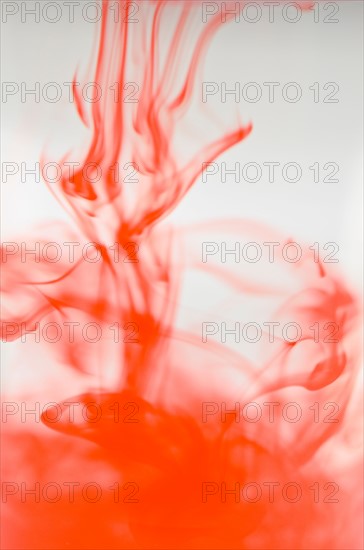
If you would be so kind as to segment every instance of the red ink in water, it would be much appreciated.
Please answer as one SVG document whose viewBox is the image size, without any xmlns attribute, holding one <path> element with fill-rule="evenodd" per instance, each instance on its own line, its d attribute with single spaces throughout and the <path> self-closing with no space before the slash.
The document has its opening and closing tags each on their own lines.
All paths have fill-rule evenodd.
<svg viewBox="0 0 364 550">
<path fill-rule="evenodd" d="M 78 115 L 92 129 L 81 167 L 94 163 L 102 169 L 102 178 L 94 184 L 80 168 L 51 190 L 77 221 L 78 234 L 59 227 L 55 240 L 98 243 L 100 262 L 85 263 L 77 250 L 75 262 L 22 262 L 18 251 L 8 255 L 4 283 L 4 339 L 16 339 L 39 324 L 56 323 L 69 327 L 57 342 L 28 347 L 30 354 L 49 354 L 48 370 L 39 374 L 39 394 L 23 385 L 22 396 L 28 404 L 37 393 L 47 405 L 42 410 L 42 424 L 35 423 L 30 430 L 14 421 L 4 432 L 10 446 L 4 462 L 4 477 L 16 484 L 7 486 L 9 525 L 5 538 L 6 548 L 49 549 L 122 549 L 328 549 L 357 548 L 358 532 L 351 522 L 351 492 L 359 482 L 358 461 L 354 459 L 348 482 L 339 466 L 357 451 L 343 420 L 355 417 L 353 398 L 358 361 L 356 297 L 347 289 L 340 275 L 315 262 L 313 254 L 306 254 L 295 264 L 276 263 L 263 274 L 243 264 L 203 264 L 192 243 L 215 230 L 221 239 L 285 241 L 281 234 L 273 238 L 271 229 L 250 222 L 234 221 L 175 230 L 157 224 L 177 206 L 201 172 L 203 162 L 210 162 L 251 133 L 251 124 L 239 125 L 218 137 L 206 111 L 206 129 L 196 128 L 195 140 L 182 134 L 193 121 L 202 61 L 209 42 L 222 21 L 218 13 L 198 32 L 199 9 L 191 2 L 136 2 L 140 22 L 134 27 L 124 18 L 115 24 L 105 3 L 94 80 L 104 90 L 117 82 L 120 94 L 130 82 L 137 83 L 138 102 L 111 101 L 106 95 L 89 109 L 75 90 Z M 256 300 L 258 310 L 264 300 L 274 321 L 294 319 L 306 328 L 299 342 L 276 341 L 273 346 L 265 336 L 259 344 L 259 356 L 252 360 L 217 342 L 202 342 L 193 320 L 181 315 L 186 280 L 193 272 L 214 287 L 213 304 L 206 308 L 206 320 L 232 303 L 243 312 L 247 303 Z M 275 421 L 269 415 L 256 422 L 226 411 L 235 409 L 252 402 L 258 410 L 267 410 L 266 402 L 274 403 Z M 340 327 L 340 340 L 314 342 L 313 324 L 333 323 Z M 129 164 L 140 175 L 138 186 L 129 189 L 115 174 L 115 166 Z M 72 322 L 74 327 L 92 323 L 102 328 L 100 341 L 86 341 L 75 331 L 70 338 Z M 286 402 L 299 403 L 306 415 L 298 425 L 282 416 Z M 40 482 L 40 499 L 22 498 L 22 482 L 33 488 Z M 45 485 L 55 483 L 62 487 L 60 499 L 41 496 Z M 100 499 L 85 490 L 91 482 L 103 488 Z M 331 412 L 326 403 L 338 404 L 332 423 L 320 421 Z M 61 161 L 76 160 L 69 152 Z M 339 484 L 339 503 L 333 495 Z M 111 371 L 114 383 L 106 382 Z M 299 489 L 303 495 L 295 501 Z"/>
</svg>

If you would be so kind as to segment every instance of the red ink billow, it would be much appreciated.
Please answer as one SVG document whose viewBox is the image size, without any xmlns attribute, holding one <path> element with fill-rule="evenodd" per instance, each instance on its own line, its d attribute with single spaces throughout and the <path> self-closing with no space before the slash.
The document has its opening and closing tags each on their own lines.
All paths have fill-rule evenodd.
<svg viewBox="0 0 364 550">
<path fill-rule="evenodd" d="M 138 2 L 138 23 L 129 24 L 126 17 L 115 23 L 104 1 L 95 71 L 87 76 L 104 90 L 118 82 L 120 91 L 130 81 L 138 84 L 137 102 L 114 101 L 107 93 L 93 103 L 86 103 L 74 87 L 78 116 L 91 132 L 81 160 L 70 150 L 60 159 L 43 158 L 41 162 L 82 162 L 72 175 L 47 186 L 78 225 L 76 230 L 57 225 L 35 232 L 26 242 L 59 242 L 98 243 L 101 262 L 38 260 L 30 255 L 24 263 L 15 247 L 4 265 L 2 320 L 7 342 L 50 322 L 74 327 L 96 322 L 104 335 L 99 340 L 72 338 L 64 330 L 59 341 L 25 342 L 28 376 L 16 382 L 20 401 L 51 403 L 40 424 L 26 425 L 11 415 L 3 425 L 3 440 L 8 444 L 3 460 L 3 480 L 15 485 L 6 485 L 2 506 L 8 522 L 3 534 L 4 548 L 19 549 L 276 549 L 327 550 L 360 549 L 360 530 L 353 519 L 361 509 L 356 487 L 361 483 L 357 383 L 360 355 L 357 295 L 348 288 L 338 268 L 317 263 L 312 251 L 295 263 L 277 261 L 264 271 L 257 265 L 204 263 L 193 243 L 200 240 L 272 241 L 289 242 L 291 238 L 259 223 L 235 219 L 176 228 L 160 223 L 180 202 L 202 172 L 203 163 L 210 162 L 251 134 L 252 124 L 237 122 L 227 129 L 230 107 L 224 105 L 220 125 L 200 99 L 201 67 L 207 47 L 222 22 L 218 13 L 202 26 L 200 2 Z M 303 327 L 331 322 L 341 327 L 338 341 L 316 343 L 310 330 L 297 342 L 260 340 L 253 356 L 216 342 L 201 342 L 201 322 L 214 318 L 214 313 L 244 312 L 247 307 L 263 311 L 267 320 L 300 322 Z M 313 404 L 337 403 L 336 423 L 314 421 L 314 415 L 305 415 L 299 424 L 265 418 L 258 423 L 238 421 L 227 411 L 225 423 L 218 415 L 203 421 L 203 403 L 230 403 L 233 414 L 235 402 L 296 402 L 306 411 Z M 73 484 L 74 502 L 65 491 L 57 502 L 35 494 L 37 483 Z M 116 179 L 113 166 L 130 162 L 138 169 L 138 183 L 132 188 Z M 113 243 L 136 245 L 138 262 L 114 262 Z M 137 326 L 137 339 L 114 338 L 109 326 Z M 92 481 L 101 487 L 104 495 L 97 502 L 83 496 L 82 488 Z M 102 168 L 102 178 L 95 183 L 81 168 L 92 163 Z M 75 404 L 94 404 L 101 415 L 80 415 Z M 115 499 L 116 486 L 126 493 Z M 15 490 L 25 482 L 28 493 Z M 240 493 L 250 483 L 251 492 Z"/>
</svg>

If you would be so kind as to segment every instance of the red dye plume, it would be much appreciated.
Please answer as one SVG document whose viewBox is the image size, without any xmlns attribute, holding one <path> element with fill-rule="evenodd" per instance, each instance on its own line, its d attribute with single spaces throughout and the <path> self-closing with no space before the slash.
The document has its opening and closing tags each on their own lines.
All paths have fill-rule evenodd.
<svg viewBox="0 0 364 550">
<path fill-rule="evenodd" d="M 27 240 L 40 243 L 41 251 L 51 241 L 61 243 L 62 260 L 56 263 L 47 257 L 22 259 L 21 248 L 2 249 L 7 272 L 4 278 L 3 337 L 6 341 L 22 338 L 30 331 L 40 334 L 40 341 L 27 345 L 27 361 L 42 356 L 45 367 L 32 366 L 32 380 L 21 385 L 21 397 L 29 405 L 34 397 L 41 403 L 41 425 L 35 421 L 29 430 L 14 420 L 7 436 L 13 448 L 5 460 L 5 475 L 13 476 L 5 494 L 20 496 L 8 503 L 11 518 L 17 517 L 21 528 L 11 525 L 6 535 L 6 548 L 49 549 L 267 549 L 358 550 L 358 530 L 350 523 L 359 503 L 351 498 L 355 483 L 346 481 L 346 469 L 351 463 L 351 480 L 359 481 L 356 439 L 346 421 L 357 414 L 355 389 L 358 369 L 357 300 L 336 271 L 324 269 L 310 251 L 294 263 L 256 264 L 200 261 L 202 243 L 277 241 L 287 245 L 287 238 L 260 224 L 239 220 L 173 229 L 157 223 L 175 208 L 199 176 L 203 166 L 249 135 L 251 124 L 217 128 L 199 97 L 202 63 L 208 45 L 222 21 L 219 13 L 201 27 L 199 2 L 131 2 L 119 7 L 124 15 L 117 24 L 104 0 L 97 58 L 92 79 L 102 96 L 88 107 L 74 85 L 77 113 L 91 133 L 80 164 L 56 186 L 48 181 L 50 189 L 77 221 L 78 233 L 57 226 Z M 231 327 L 237 319 L 265 327 L 258 342 L 238 348 L 209 337 L 221 330 L 220 318 Z M 302 329 L 299 337 L 271 336 L 271 322 L 284 326 L 292 321 Z M 40 500 L 22 499 L 23 483 L 39 487 Z M 62 489 L 59 500 L 44 499 L 44 487 L 56 483 Z M 139 181 L 127 183 L 120 171 L 130 169 Z M 80 160 L 69 150 L 61 163 Z M 129 23 L 137 6 L 138 24 Z"/>
</svg>

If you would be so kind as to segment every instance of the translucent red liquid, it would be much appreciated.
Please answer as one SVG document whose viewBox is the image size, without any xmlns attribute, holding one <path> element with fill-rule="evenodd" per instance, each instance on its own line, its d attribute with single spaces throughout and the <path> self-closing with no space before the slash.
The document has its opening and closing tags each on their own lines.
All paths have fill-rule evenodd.
<svg viewBox="0 0 364 550">
<path fill-rule="evenodd" d="M 201 173 L 203 162 L 209 162 L 251 134 L 252 124 L 239 124 L 215 137 L 206 111 L 206 129 L 191 140 L 178 133 L 198 97 L 199 72 L 207 45 L 222 22 L 218 14 L 201 28 L 193 2 L 139 2 L 139 22 L 134 28 L 124 20 L 115 24 L 105 4 L 93 81 L 105 89 L 114 83 L 139 82 L 138 103 L 100 99 L 89 110 L 77 95 L 79 117 L 90 127 L 91 138 L 82 162 L 101 166 L 103 177 L 96 184 L 85 178 L 82 167 L 51 189 L 77 222 L 79 234 L 60 227 L 58 240 L 93 241 L 100 245 L 101 261 L 93 264 L 78 258 L 76 262 L 22 261 L 17 253 L 6 257 L 4 322 L 14 323 L 12 332 L 5 328 L 7 339 L 15 339 L 39 323 L 56 322 L 97 323 L 108 336 L 95 343 L 65 333 L 54 345 L 43 341 L 33 350 L 51 352 L 55 363 L 61 364 L 45 392 L 47 401 L 54 401 L 54 385 L 62 384 L 62 368 L 67 370 L 67 379 L 92 372 L 100 387 L 90 389 L 88 377 L 83 394 L 71 387 L 57 404 L 46 406 L 41 416 L 42 424 L 26 425 L 9 421 L 3 432 L 8 445 L 4 465 L 5 499 L 3 506 L 9 519 L 4 548 L 49 549 L 264 549 L 340 550 L 358 548 L 358 533 L 352 517 L 360 509 L 352 493 L 362 477 L 355 459 L 348 480 L 339 465 L 356 449 L 350 438 L 350 424 L 356 422 L 357 409 L 352 405 L 360 353 L 357 342 L 357 298 L 347 287 L 340 274 L 315 262 L 311 253 L 293 265 L 278 264 L 257 279 L 241 265 L 203 265 L 189 244 L 210 228 L 204 224 L 176 231 L 157 224 L 176 207 Z M 261 341 L 256 363 L 216 343 L 203 343 L 199 334 L 178 317 L 186 276 L 196 272 L 215 288 L 214 300 L 228 301 L 232 296 L 244 309 L 244 299 L 270 298 L 276 315 L 306 324 L 334 322 L 340 327 L 340 341 L 313 345 L 313 335 L 307 332 L 299 343 Z M 315 402 L 320 412 L 329 401 L 339 404 L 335 422 L 314 421 L 312 413 L 297 424 L 280 417 L 273 422 L 267 417 L 256 423 L 237 419 L 231 414 L 221 421 L 221 402 L 233 410 L 235 402 L 297 402 L 306 413 Z M 232 220 L 213 225 L 222 237 L 239 236 L 273 240 L 271 229 L 256 224 Z M 136 164 L 141 178 L 133 196 L 115 176 L 113 167 L 119 160 Z M 138 262 L 116 262 L 110 247 L 115 243 L 132 243 L 137 253 Z M 137 341 L 114 340 L 109 328 L 113 324 L 137 326 Z M 117 377 L 113 388 L 106 385 L 102 371 L 112 364 Z M 204 422 L 202 413 L 204 403 L 218 403 L 218 412 Z M 62 491 L 58 501 L 42 490 L 49 482 L 58 484 Z M 103 492 L 98 501 L 92 490 L 84 486 L 96 482 Z M 24 385 L 25 402 L 38 400 Z"/>
</svg>

